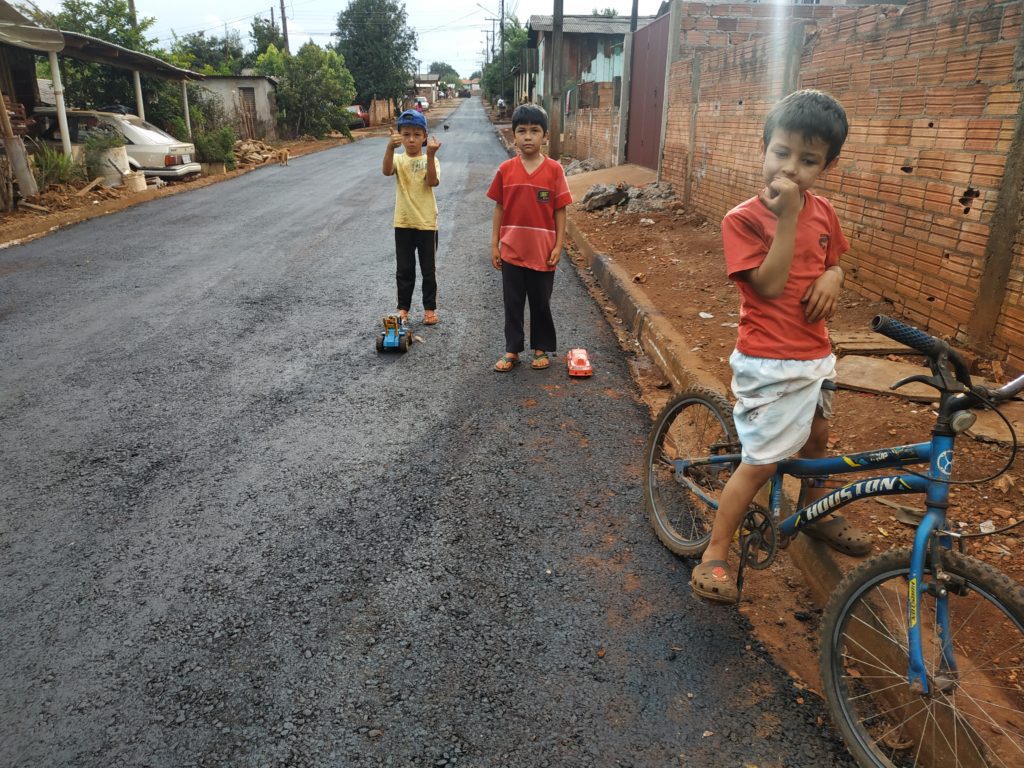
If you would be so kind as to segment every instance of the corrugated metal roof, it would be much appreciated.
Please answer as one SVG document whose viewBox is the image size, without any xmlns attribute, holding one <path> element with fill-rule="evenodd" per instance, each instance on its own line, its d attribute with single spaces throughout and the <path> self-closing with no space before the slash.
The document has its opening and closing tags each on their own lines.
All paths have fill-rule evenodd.
<svg viewBox="0 0 1024 768">
<path fill-rule="evenodd" d="M 62 31 L 65 46 L 63 55 L 78 59 L 126 69 L 135 69 L 143 73 L 171 80 L 203 80 L 204 75 L 174 66 L 156 57 L 121 47 L 121 46 L 78 33 Z"/>
<path fill-rule="evenodd" d="M 35 51 L 56 52 L 63 50 L 65 40 L 59 31 L 45 28 L 26 18 L 7 3 L 0 1 L 0 42 L 10 45 Z"/>
<path fill-rule="evenodd" d="M 563 15 L 563 33 L 580 34 L 627 34 L 630 29 L 630 16 L 620 16 L 610 17 L 590 15 Z M 526 25 L 528 30 L 551 32 L 553 27 L 553 16 L 547 15 L 532 15 Z M 658 17 L 652 16 L 638 16 L 637 24 L 638 28 L 644 27 Z"/>
</svg>

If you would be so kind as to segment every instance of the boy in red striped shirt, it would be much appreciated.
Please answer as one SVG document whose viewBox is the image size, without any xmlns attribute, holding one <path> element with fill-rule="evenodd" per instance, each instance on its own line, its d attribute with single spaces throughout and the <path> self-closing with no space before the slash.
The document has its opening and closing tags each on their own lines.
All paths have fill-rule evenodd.
<svg viewBox="0 0 1024 768">
<path fill-rule="evenodd" d="M 519 361 L 519 354 L 525 349 L 524 312 L 527 299 L 530 307 L 530 344 L 533 350 L 531 368 L 544 369 L 551 365 L 548 353 L 556 350 L 556 334 L 550 306 L 554 275 L 563 245 L 567 207 L 572 201 L 561 164 L 541 154 L 541 146 L 547 135 L 548 122 L 546 113 L 540 106 L 525 104 L 516 108 L 511 118 L 515 142 L 520 154 L 500 166 L 487 194 L 496 203 L 492 220 L 491 257 L 493 266 L 501 271 L 505 316 L 505 353 L 493 368 L 499 372 L 509 372 Z"/>
</svg>

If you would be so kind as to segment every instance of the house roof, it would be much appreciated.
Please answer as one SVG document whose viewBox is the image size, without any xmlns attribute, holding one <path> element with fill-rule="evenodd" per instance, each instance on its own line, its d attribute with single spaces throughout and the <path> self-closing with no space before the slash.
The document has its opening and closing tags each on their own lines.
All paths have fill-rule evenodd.
<svg viewBox="0 0 1024 768">
<path fill-rule="evenodd" d="M 600 34 L 604 35 L 625 34 L 630 31 L 630 15 L 610 17 L 595 15 L 563 15 L 563 34 Z M 553 16 L 547 15 L 532 15 L 526 25 L 532 41 L 537 31 L 550 32 L 553 28 Z M 638 16 L 637 23 L 638 28 L 644 27 L 658 17 L 652 16 Z"/>
<path fill-rule="evenodd" d="M 171 80 L 203 80 L 204 75 L 174 66 L 156 57 L 124 48 L 118 45 L 79 33 L 62 31 L 64 42 L 63 55 L 78 59 L 126 69 L 137 70 L 142 73 Z"/>
<path fill-rule="evenodd" d="M 64 47 L 64 40 L 62 34 L 57 30 L 45 28 L 26 18 L 7 3 L 0 0 L 0 43 L 30 50 L 45 52 L 54 52 L 61 51 Z"/>
<path fill-rule="evenodd" d="M 263 75 L 243 74 L 238 75 L 205 75 L 204 79 L 208 81 L 220 81 L 237 80 L 241 81 L 264 80 L 268 81 L 276 87 L 278 80 L 270 76 Z"/>
</svg>

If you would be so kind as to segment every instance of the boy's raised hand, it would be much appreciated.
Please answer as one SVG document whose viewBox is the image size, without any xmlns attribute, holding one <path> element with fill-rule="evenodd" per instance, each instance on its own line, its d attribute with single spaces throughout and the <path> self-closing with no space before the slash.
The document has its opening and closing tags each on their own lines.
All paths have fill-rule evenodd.
<svg viewBox="0 0 1024 768">
<path fill-rule="evenodd" d="M 393 149 L 399 147 L 402 143 L 402 135 L 396 132 L 393 127 L 389 127 L 389 147 Z"/>
<path fill-rule="evenodd" d="M 771 180 L 759 195 L 761 202 L 773 213 L 780 218 L 786 214 L 794 215 L 799 212 L 802 200 L 798 184 L 787 178 L 778 176 Z"/>
<path fill-rule="evenodd" d="M 435 154 L 442 145 L 433 135 L 429 136 L 427 141 L 426 150 L 429 155 Z"/>
</svg>

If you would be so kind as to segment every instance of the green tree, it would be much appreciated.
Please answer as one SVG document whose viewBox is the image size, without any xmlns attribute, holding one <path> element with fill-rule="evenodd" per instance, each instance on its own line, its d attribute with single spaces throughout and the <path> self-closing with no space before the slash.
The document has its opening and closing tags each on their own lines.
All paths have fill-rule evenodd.
<svg viewBox="0 0 1024 768">
<path fill-rule="evenodd" d="M 137 28 L 132 27 L 129 7 L 126 0 L 63 0 L 60 11 L 52 16 L 31 10 L 25 13 L 45 26 L 87 35 L 136 51 L 157 55 L 156 39 L 145 36 L 156 20 L 149 17 L 138 18 Z M 71 106 L 96 108 L 112 104 L 132 105 L 135 101 L 133 81 L 129 70 L 61 57 L 61 71 L 67 102 Z M 152 85 L 144 81 L 144 97 L 152 97 Z"/>
<path fill-rule="evenodd" d="M 436 74 L 440 76 L 440 82 L 453 83 L 458 86 L 462 84 L 462 78 L 452 66 L 444 62 L 433 62 L 430 66 L 428 72 L 432 74 Z"/>
<path fill-rule="evenodd" d="M 257 15 L 253 20 L 249 36 L 253 46 L 253 59 L 267 51 L 270 46 L 274 46 L 278 51 L 285 50 L 284 37 L 276 23 L 267 20 Z"/>
<path fill-rule="evenodd" d="M 619 14 L 618 10 L 609 7 L 599 11 L 596 7 L 592 11 L 593 16 L 613 17 L 617 17 Z"/>
<path fill-rule="evenodd" d="M 353 79 L 345 64 L 344 58 L 333 50 L 326 50 L 312 42 L 308 42 L 293 56 L 284 56 L 284 73 L 278 84 L 277 101 L 286 130 L 294 136 L 309 134 L 320 137 L 331 130 L 344 130 L 347 126 L 348 116 L 345 108 L 354 101 L 355 89 Z"/>
<path fill-rule="evenodd" d="M 515 83 L 511 71 L 512 67 L 520 61 L 527 42 L 527 31 L 513 15 L 506 18 L 504 41 L 505 39 L 504 58 L 498 52 L 492 61 L 486 65 L 481 76 L 481 87 L 485 96 L 492 100 L 502 97 L 509 105 L 519 102 L 513 91 Z M 503 77 L 502 67 L 503 61 L 505 69 Z"/>
<path fill-rule="evenodd" d="M 373 97 L 397 100 L 406 95 L 415 66 L 413 55 L 416 44 L 416 34 L 406 25 L 407 17 L 405 7 L 394 0 L 352 0 L 347 9 L 339 13 L 334 35 L 337 39 L 336 49 L 343 57 L 354 79 L 359 103 L 368 103 Z"/>
<path fill-rule="evenodd" d="M 286 66 L 285 61 L 288 55 L 271 43 L 267 49 L 256 58 L 253 67 L 256 74 L 278 78 L 284 76 Z"/>
<path fill-rule="evenodd" d="M 238 74 L 241 69 L 244 52 L 240 34 L 232 29 L 223 37 L 212 36 L 207 37 L 204 32 L 191 33 L 180 37 L 175 35 L 172 45 L 172 52 L 181 61 L 187 62 L 186 66 L 194 71 L 205 74 L 226 75 Z"/>
</svg>

